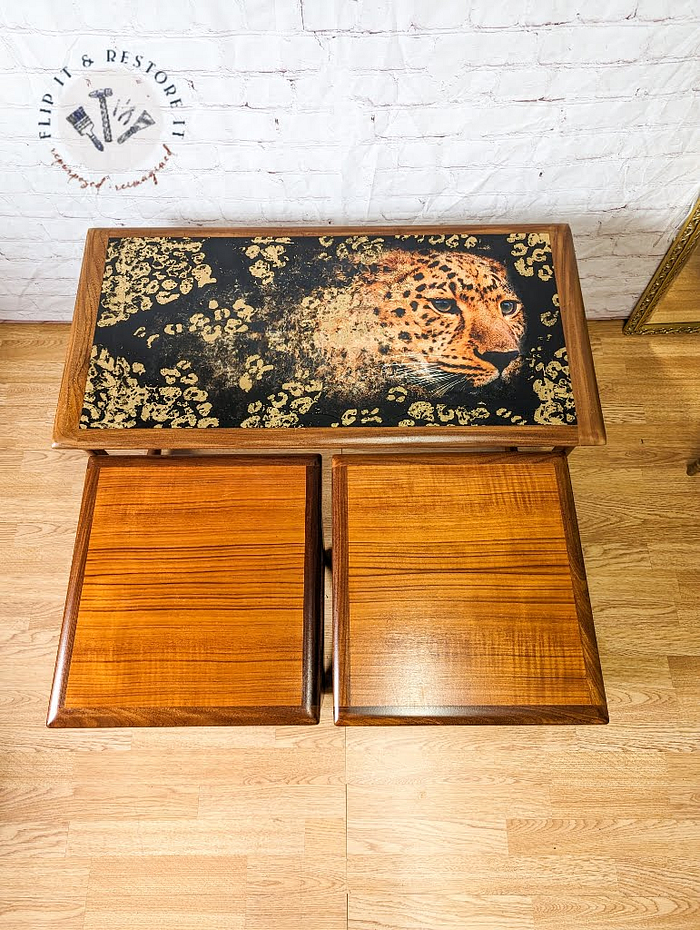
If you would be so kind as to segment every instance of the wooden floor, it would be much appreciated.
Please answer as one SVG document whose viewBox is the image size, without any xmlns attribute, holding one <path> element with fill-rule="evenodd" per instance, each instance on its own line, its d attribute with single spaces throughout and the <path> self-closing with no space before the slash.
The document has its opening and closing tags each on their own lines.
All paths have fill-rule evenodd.
<svg viewBox="0 0 700 930">
<path fill-rule="evenodd" d="M 0 927 L 4 930 L 137 930 L 288 930 L 478 930 L 563 930 L 696 930 L 700 925 L 700 691 L 700 477 L 686 477 L 686 462 L 700 454 L 700 339 L 695 336 L 622 337 L 618 322 L 590 326 L 610 441 L 606 448 L 576 450 L 570 460 L 611 720 L 608 727 L 334 729 L 327 693 L 319 727 L 47 731 L 44 723 L 85 467 L 84 454 L 50 451 L 50 432 L 68 327 L 57 325 L 0 325 L 0 446 L 3 546 L 0 597 Z"/>
</svg>

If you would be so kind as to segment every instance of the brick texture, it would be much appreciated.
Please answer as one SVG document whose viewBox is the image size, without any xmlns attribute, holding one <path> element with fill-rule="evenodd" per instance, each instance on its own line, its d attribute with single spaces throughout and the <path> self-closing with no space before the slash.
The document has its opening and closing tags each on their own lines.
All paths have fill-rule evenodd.
<svg viewBox="0 0 700 930">
<path fill-rule="evenodd" d="M 238 0 L 228 3 L 123 1 L 117 5 L 71 4 L 69 14 L 51 0 L 0 0 L 0 266 L 0 319 L 70 320 L 86 228 L 97 225 L 425 223 L 565 221 L 573 227 L 587 309 L 591 317 L 627 317 L 697 194 L 700 142 L 698 111 L 700 6 L 685 0 L 609 0 L 586 5 L 567 0 L 528 0 L 501 4 L 488 0 Z M 186 137 L 168 143 L 173 155 L 156 178 L 126 189 L 84 187 L 54 163 L 50 144 L 38 138 L 39 102 L 62 67 L 108 48 L 153 60 L 182 90 Z"/>
</svg>

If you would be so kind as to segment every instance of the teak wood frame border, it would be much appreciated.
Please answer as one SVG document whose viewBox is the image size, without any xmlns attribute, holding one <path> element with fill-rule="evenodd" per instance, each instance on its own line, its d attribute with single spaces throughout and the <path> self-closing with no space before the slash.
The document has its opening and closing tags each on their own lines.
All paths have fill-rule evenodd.
<svg viewBox="0 0 700 930">
<path fill-rule="evenodd" d="M 88 463 L 47 719 L 48 727 L 120 727 L 317 724 L 320 718 L 323 647 L 323 574 L 321 500 L 321 459 L 318 455 L 272 456 L 201 456 L 191 457 L 98 456 L 90 455 Z M 139 707 L 65 708 L 65 697 L 75 636 L 99 476 L 104 468 L 151 467 L 205 468 L 209 466 L 252 467 L 260 463 L 285 466 L 306 466 L 305 545 L 304 570 L 303 642 L 301 698 L 299 706 L 201 707 Z"/>
<path fill-rule="evenodd" d="M 700 308 L 698 312 L 699 320 L 675 323 L 667 322 L 654 323 L 652 319 L 654 311 L 696 248 L 700 247 L 700 198 L 698 198 L 691 212 L 666 252 L 624 326 L 623 331 L 626 335 L 684 333 L 700 333 Z"/>
<path fill-rule="evenodd" d="M 550 462 L 554 464 L 587 680 L 593 701 L 590 705 L 472 706 L 354 706 L 352 702 L 349 646 L 348 549 L 347 521 L 348 511 L 347 462 L 363 465 L 390 464 L 398 469 L 403 465 L 455 464 L 466 460 L 458 454 L 434 454 L 393 456 L 352 454 L 333 456 L 333 662 L 334 720 L 337 725 L 463 724 L 480 725 L 520 725 L 608 723 L 608 713 L 594 625 L 567 461 L 564 453 L 487 453 L 472 454 L 468 460 L 486 467 L 505 462 Z"/>
<path fill-rule="evenodd" d="M 485 446 L 549 446 L 604 445 L 605 431 L 596 382 L 570 228 L 564 224 L 518 224 L 486 226 L 473 224 L 460 226 L 417 226 L 201 228 L 101 228 L 88 231 L 67 355 L 53 432 L 54 448 L 111 449 L 145 449 L 157 445 L 169 448 L 257 450 L 323 449 L 395 447 L 433 449 Z M 109 237 L 149 236 L 154 237 L 297 236 L 337 236 L 369 233 L 386 235 L 425 234 L 504 234 L 512 232 L 547 232 L 550 237 L 578 423 L 570 426 L 500 426 L 384 428 L 220 429 L 80 429 L 79 425 L 99 302 Z"/>
</svg>

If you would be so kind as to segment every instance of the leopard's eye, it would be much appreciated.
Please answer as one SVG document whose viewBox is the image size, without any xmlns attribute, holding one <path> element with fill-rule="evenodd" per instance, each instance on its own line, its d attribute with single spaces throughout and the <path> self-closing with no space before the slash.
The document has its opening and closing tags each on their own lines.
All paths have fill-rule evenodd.
<svg viewBox="0 0 700 930">
<path fill-rule="evenodd" d="M 513 317 L 518 311 L 520 306 L 518 301 L 510 300 L 504 300 L 500 302 L 500 307 L 503 317 Z"/>
<path fill-rule="evenodd" d="M 430 302 L 437 311 L 441 313 L 457 313 L 456 301 L 452 298 L 438 298 L 434 299 L 430 299 Z"/>
</svg>

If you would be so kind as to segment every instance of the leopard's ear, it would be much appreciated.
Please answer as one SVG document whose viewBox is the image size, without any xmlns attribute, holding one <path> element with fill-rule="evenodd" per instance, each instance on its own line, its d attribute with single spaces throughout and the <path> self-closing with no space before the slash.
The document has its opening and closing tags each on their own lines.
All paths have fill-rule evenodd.
<svg viewBox="0 0 700 930">
<path fill-rule="evenodd" d="M 399 249 L 392 249 L 382 253 L 379 263 L 387 272 L 392 271 L 398 271 L 408 266 L 414 265 L 416 259 L 414 255 L 407 251 Z"/>
<path fill-rule="evenodd" d="M 407 265 L 414 263 L 415 259 L 410 252 L 399 249 L 393 249 L 382 252 L 379 256 L 373 256 L 371 259 L 359 253 L 353 253 L 349 256 L 352 263 L 365 268 L 371 268 L 377 273 L 389 273 L 398 271 Z"/>
</svg>

